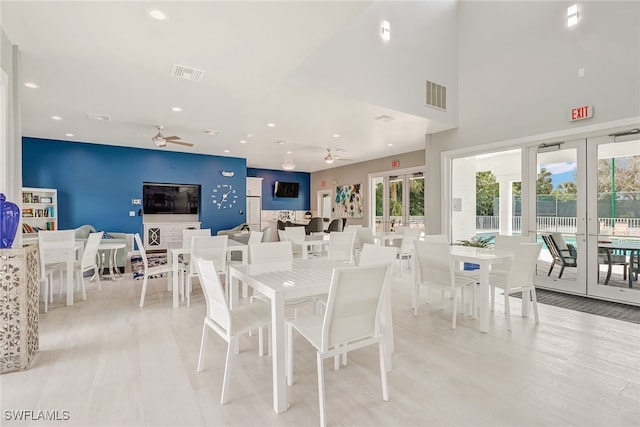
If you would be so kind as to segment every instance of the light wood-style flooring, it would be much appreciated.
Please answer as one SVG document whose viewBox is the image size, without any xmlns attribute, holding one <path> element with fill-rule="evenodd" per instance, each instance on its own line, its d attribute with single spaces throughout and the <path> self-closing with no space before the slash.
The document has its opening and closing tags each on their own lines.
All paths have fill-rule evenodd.
<svg viewBox="0 0 640 427">
<path fill-rule="evenodd" d="M 382 401 L 377 350 L 373 347 L 350 353 L 348 366 L 334 372 L 331 360 L 327 360 L 325 372 L 328 425 L 341 426 L 640 426 L 640 329 L 638 325 L 540 304 L 541 323 L 535 326 L 532 318 L 520 318 L 520 299 L 511 299 L 513 331 L 507 332 L 501 294 L 487 334 L 479 333 L 477 319 L 459 316 L 457 330 L 450 330 L 452 302 L 435 291 L 428 305 L 426 288 L 422 293 L 418 318 L 411 314 L 410 276 L 395 276 L 392 294 L 396 351 L 393 357 L 393 372 L 389 373 L 390 402 Z M 66 308 L 61 295 L 40 319 L 40 353 L 29 370 L 0 376 L 2 425 L 127 426 L 309 426 L 319 424 L 315 351 L 301 337 L 295 340 L 294 385 L 288 388 L 289 410 L 277 416 L 272 409 L 271 358 L 258 356 L 256 335 L 242 337 L 240 354 L 234 358 L 229 404 L 219 405 L 226 343 L 210 332 L 204 371 L 197 374 L 196 369 L 205 305 L 200 289 L 195 286 L 191 308 L 171 309 L 171 293 L 166 291 L 166 279 L 151 280 L 144 309 L 137 308 L 142 281 L 128 278 L 117 282 L 103 281 L 101 293 L 93 283 L 88 285 L 87 300 Z M 24 423 L 7 420 L 5 410 L 69 410 L 70 421 Z"/>
</svg>

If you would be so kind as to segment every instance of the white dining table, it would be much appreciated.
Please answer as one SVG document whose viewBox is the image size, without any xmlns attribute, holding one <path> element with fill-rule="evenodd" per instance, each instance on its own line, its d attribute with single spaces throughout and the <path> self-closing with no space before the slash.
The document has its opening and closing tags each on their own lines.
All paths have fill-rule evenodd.
<svg viewBox="0 0 640 427">
<path fill-rule="evenodd" d="M 172 276 L 170 279 L 171 286 L 173 293 L 173 308 L 179 308 L 179 255 L 190 254 L 191 248 L 182 248 L 182 242 L 175 242 L 167 242 L 167 262 L 172 265 Z M 241 265 L 247 264 L 248 256 L 248 245 L 234 240 L 228 240 L 226 250 L 228 254 L 235 252 L 240 252 L 242 257 Z"/>
<path fill-rule="evenodd" d="M 256 273 L 256 267 L 251 265 L 233 265 L 229 267 L 230 283 L 230 302 L 232 307 L 238 303 L 240 288 L 240 282 L 270 299 L 271 305 L 271 318 L 272 322 L 271 345 L 273 373 L 273 409 L 278 414 L 288 410 L 285 362 L 285 304 L 287 300 L 314 296 L 328 293 L 334 268 L 348 266 L 341 262 L 331 261 L 326 258 L 313 258 L 311 259 L 294 259 L 290 270 L 285 270 Z M 381 319 L 381 325 L 386 341 L 385 345 L 387 362 L 392 360 L 390 355 L 393 350 L 393 339 L 390 313 L 387 321 Z"/>
<path fill-rule="evenodd" d="M 473 263 L 479 265 L 479 271 L 480 277 L 479 281 L 480 287 L 478 306 L 479 306 L 480 328 L 480 332 L 488 332 L 489 320 L 489 269 L 492 264 L 500 263 L 506 260 L 514 257 L 514 253 L 507 251 L 498 251 L 491 249 L 472 247 L 453 245 L 451 248 L 451 253 L 454 261 Z M 525 303 L 523 298 L 523 305 Z"/>
</svg>

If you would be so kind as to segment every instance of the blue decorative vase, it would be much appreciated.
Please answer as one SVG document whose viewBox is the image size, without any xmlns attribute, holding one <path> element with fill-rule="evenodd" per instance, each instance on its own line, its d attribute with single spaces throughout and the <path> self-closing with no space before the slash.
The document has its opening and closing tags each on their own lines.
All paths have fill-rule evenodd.
<svg viewBox="0 0 640 427">
<path fill-rule="evenodd" d="M 0 248 L 11 248 L 15 237 L 20 220 L 20 210 L 18 206 L 11 202 L 7 202 L 4 194 L 0 193 Z"/>
</svg>

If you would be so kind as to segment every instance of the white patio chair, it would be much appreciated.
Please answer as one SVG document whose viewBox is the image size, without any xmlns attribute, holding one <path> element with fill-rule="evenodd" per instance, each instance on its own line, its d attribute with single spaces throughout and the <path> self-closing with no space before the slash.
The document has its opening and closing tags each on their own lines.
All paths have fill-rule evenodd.
<svg viewBox="0 0 640 427">
<path fill-rule="evenodd" d="M 280 230 L 279 228 L 278 233 L 279 241 L 281 242 L 285 241 L 289 241 L 291 242 L 292 250 L 294 254 L 299 255 L 302 253 L 302 246 L 299 242 L 297 243 L 291 239 L 286 231 L 287 230 Z M 291 228 L 299 228 L 297 227 L 288 227 Z"/>
<path fill-rule="evenodd" d="M 74 262 L 74 274 L 76 277 L 77 287 L 81 288 L 84 296 L 85 294 L 85 288 L 83 276 L 85 272 L 93 271 L 95 276 L 99 291 L 101 291 L 100 274 L 97 260 L 98 258 L 98 247 L 102 241 L 103 233 L 102 231 L 94 233 L 91 233 L 88 238 L 83 253 L 81 260 Z"/>
<path fill-rule="evenodd" d="M 505 314 L 507 318 L 507 322 L 508 330 L 511 330 L 509 294 L 517 292 L 522 292 L 523 309 L 525 301 L 532 300 L 535 322 L 538 325 L 539 319 L 536 294 L 533 279 L 535 268 L 542 245 L 539 243 L 520 243 L 515 251 L 515 255 L 508 271 L 496 270 L 491 271 L 489 275 L 489 281 L 492 287 L 503 289 L 505 298 Z"/>
<path fill-rule="evenodd" d="M 227 301 L 219 280 L 218 273 L 220 267 L 215 266 L 213 261 L 199 258 L 193 254 L 193 260 L 203 291 L 207 307 L 207 312 L 204 320 L 200 351 L 198 361 L 197 371 L 201 372 L 203 368 L 205 350 L 207 342 L 207 328 L 212 329 L 227 342 L 227 350 L 221 397 L 221 404 L 225 404 L 228 400 L 228 394 L 232 360 L 235 344 L 238 336 L 254 329 L 259 329 L 259 354 L 263 356 L 262 328 L 269 325 L 271 317 L 269 304 L 259 300 L 239 305 L 231 309 Z"/>
<path fill-rule="evenodd" d="M 306 236 L 305 228 L 300 226 L 295 226 L 291 227 L 285 227 L 286 238 L 292 242 L 292 248 L 295 255 L 302 254 L 302 245 L 304 244 Z"/>
<path fill-rule="evenodd" d="M 225 279 L 224 283 L 226 287 L 228 277 L 227 270 L 227 251 L 228 235 L 219 235 L 215 236 L 196 236 L 191 239 L 191 256 L 199 258 L 213 261 L 219 276 L 224 275 Z M 190 307 L 190 297 L 192 289 L 192 279 L 197 276 L 197 270 L 192 262 L 189 268 L 189 272 L 187 276 L 185 293 L 187 297 L 187 306 Z"/>
<path fill-rule="evenodd" d="M 139 253 L 142 259 L 144 267 L 143 278 L 143 282 L 139 306 L 141 309 L 144 305 L 145 295 L 149 277 L 157 274 L 168 273 L 172 271 L 172 266 L 167 263 L 154 266 L 150 267 L 145 249 L 141 239 L 137 232 L 134 236 L 135 242 L 138 248 Z M 168 276 L 167 279 L 168 282 Z"/>
<path fill-rule="evenodd" d="M 297 330 L 317 351 L 317 360 L 320 424 L 325 427 L 326 421 L 324 372 L 323 363 L 324 359 L 372 345 L 378 345 L 383 400 L 388 401 L 389 397 L 387 381 L 384 341 L 380 326 L 380 316 L 383 299 L 390 269 L 389 265 L 378 265 L 367 267 L 356 267 L 336 268 L 332 277 L 326 309 L 324 314 L 289 320 L 287 324 L 288 330 L 288 343 L 287 356 L 288 382 L 292 384 L 293 368 L 293 329 Z"/>
<path fill-rule="evenodd" d="M 403 270 L 403 265 L 402 261 L 406 259 L 409 270 L 411 270 L 412 256 L 414 251 L 414 247 L 413 242 L 419 239 L 422 232 L 422 230 L 418 229 L 413 229 L 406 227 L 403 232 L 403 236 L 400 244 L 399 251 L 397 258 L 399 259 L 400 265 L 400 273 L 402 276 Z"/>
<path fill-rule="evenodd" d="M 264 233 L 260 231 L 257 231 L 251 230 L 249 235 L 248 244 L 254 243 L 258 243 L 262 242 L 263 237 Z"/>
<path fill-rule="evenodd" d="M 474 291 L 473 286 L 476 281 L 474 278 L 458 274 L 457 269 L 455 269 L 448 242 L 445 235 L 431 235 L 425 237 L 424 241 L 414 240 L 416 270 L 414 276 L 415 276 L 413 301 L 414 307 L 414 316 L 418 315 L 419 293 L 420 286 L 437 287 L 441 289 L 444 295 L 444 290 L 450 290 L 453 301 L 452 329 L 456 329 L 457 307 L 457 295 L 459 289 L 461 297 L 461 303 L 464 309 L 464 288 L 469 287 Z"/>
<path fill-rule="evenodd" d="M 48 304 L 53 301 L 53 273 L 59 272 L 60 292 L 62 294 L 63 284 L 63 273 L 67 267 L 67 260 L 74 250 L 75 240 L 75 234 L 74 230 L 66 230 L 48 231 L 40 230 L 38 234 L 41 288 L 43 289 L 45 312 L 48 312 Z M 83 300 L 87 296 L 83 294 Z"/>
<path fill-rule="evenodd" d="M 355 232 L 351 231 L 352 232 L 333 232 L 329 234 L 328 259 L 332 261 L 339 261 L 354 264 L 354 254 Z"/>
</svg>

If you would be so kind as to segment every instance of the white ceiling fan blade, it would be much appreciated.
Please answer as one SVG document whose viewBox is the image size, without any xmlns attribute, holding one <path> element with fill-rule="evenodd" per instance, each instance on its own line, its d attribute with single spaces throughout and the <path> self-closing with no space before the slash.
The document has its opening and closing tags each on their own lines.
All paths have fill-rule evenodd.
<svg viewBox="0 0 640 427">
<path fill-rule="evenodd" d="M 189 142 L 183 141 L 173 140 L 169 140 L 165 139 L 166 142 L 176 144 L 192 147 L 194 144 Z"/>
</svg>

